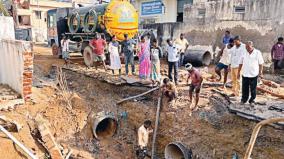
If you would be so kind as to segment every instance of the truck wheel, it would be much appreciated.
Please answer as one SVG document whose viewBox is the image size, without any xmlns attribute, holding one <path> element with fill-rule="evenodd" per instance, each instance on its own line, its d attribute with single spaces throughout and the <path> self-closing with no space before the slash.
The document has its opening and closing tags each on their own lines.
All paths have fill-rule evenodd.
<svg viewBox="0 0 284 159">
<path fill-rule="evenodd" d="M 84 59 L 84 62 L 86 66 L 91 67 L 93 66 L 94 60 L 93 52 L 91 47 L 90 46 L 86 46 L 84 49 L 83 55 Z"/>
</svg>

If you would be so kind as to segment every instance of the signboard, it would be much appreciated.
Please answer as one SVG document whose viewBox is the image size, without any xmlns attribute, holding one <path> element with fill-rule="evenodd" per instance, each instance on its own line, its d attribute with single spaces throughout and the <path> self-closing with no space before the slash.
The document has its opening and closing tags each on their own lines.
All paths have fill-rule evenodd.
<svg viewBox="0 0 284 159">
<path fill-rule="evenodd" d="M 142 2 L 141 7 L 141 16 L 148 16 L 153 15 L 162 14 L 163 7 L 163 3 L 160 1 L 152 1 L 148 2 Z"/>
</svg>

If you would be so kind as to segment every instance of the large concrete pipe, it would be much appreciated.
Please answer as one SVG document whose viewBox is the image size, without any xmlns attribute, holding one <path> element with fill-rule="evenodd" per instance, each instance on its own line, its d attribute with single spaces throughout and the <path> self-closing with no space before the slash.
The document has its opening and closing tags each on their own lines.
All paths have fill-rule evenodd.
<svg viewBox="0 0 284 159">
<path fill-rule="evenodd" d="M 185 60 L 184 58 L 185 63 L 189 63 L 188 62 L 196 66 L 201 66 L 205 65 L 206 66 L 210 65 L 212 58 L 212 56 L 210 52 L 209 51 L 199 50 L 188 50 L 185 54 Z"/>
<path fill-rule="evenodd" d="M 192 159 L 192 151 L 188 149 L 187 149 L 185 145 L 179 142 L 173 142 L 169 144 L 168 144 L 165 149 L 165 159 Z"/>
<path fill-rule="evenodd" d="M 100 140 L 102 139 L 106 139 L 112 137 L 116 132 L 118 125 L 117 119 L 112 115 L 108 115 L 104 113 L 101 113 L 96 116 L 95 115 L 94 121 L 92 127 L 93 133 L 96 138 Z"/>
</svg>

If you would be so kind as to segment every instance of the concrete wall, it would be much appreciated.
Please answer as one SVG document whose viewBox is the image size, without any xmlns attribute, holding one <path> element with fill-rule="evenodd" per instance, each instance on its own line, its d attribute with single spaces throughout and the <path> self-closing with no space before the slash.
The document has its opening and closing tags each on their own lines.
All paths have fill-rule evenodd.
<svg viewBox="0 0 284 159">
<path fill-rule="evenodd" d="M 0 16 L 0 23 L 1 27 L 0 32 L 0 39 L 15 39 L 15 35 L 14 24 L 13 17 L 10 17 Z"/>
<path fill-rule="evenodd" d="M 32 85 L 33 63 L 33 53 L 31 52 L 32 48 L 31 43 L 26 41 L 8 40 L 0 39 L 0 74 L 0 83 L 7 84 L 16 91 L 26 100 L 30 99 L 31 97 L 32 89 Z"/>
<path fill-rule="evenodd" d="M 144 25 L 143 28 L 151 28 L 158 29 L 163 39 L 170 37 L 176 38 L 182 32 L 186 34 L 186 38 L 189 40 L 191 45 L 195 47 L 205 47 L 214 51 L 222 46 L 222 37 L 225 30 L 230 30 L 233 35 L 240 35 L 244 41 L 251 40 L 255 43 L 255 47 L 261 50 L 265 56 L 269 57 L 269 53 L 272 45 L 277 39 L 278 36 L 284 36 L 284 16 L 283 12 L 284 4 L 284 0 L 217 0 L 208 2 L 204 0 L 196 0 L 193 5 L 184 5 L 184 23 L 174 23 L 158 24 Z M 245 13 L 235 13 L 234 6 L 245 6 Z M 205 15 L 200 15 L 200 11 L 205 11 Z"/>
<path fill-rule="evenodd" d="M 144 19 L 155 19 L 155 22 L 158 23 L 175 22 L 176 22 L 177 16 L 177 1 L 175 0 L 165 0 L 161 1 L 163 2 L 165 7 L 164 8 L 164 13 L 159 15 L 145 16 L 141 16 L 139 17 L 139 21 L 143 20 Z M 141 12 L 141 6 L 142 2 L 151 2 L 156 0 L 136 0 L 133 4 L 138 11 L 139 15 Z"/>
</svg>

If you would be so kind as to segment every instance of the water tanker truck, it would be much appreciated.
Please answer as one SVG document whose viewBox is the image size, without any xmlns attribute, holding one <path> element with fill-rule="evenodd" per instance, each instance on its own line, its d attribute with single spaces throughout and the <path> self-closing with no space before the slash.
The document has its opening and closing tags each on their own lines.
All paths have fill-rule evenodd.
<svg viewBox="0 0 284 159">
<path fill-rule="evenodd" d="M 138 32 L 138 14 L 136 10 L 132 4 L 126 0 L 112 0 L 111 2 L 104 4 L 96 4 L 84 7 L 75 8 L 68 12 L 67 18 L 65 20 L 67 24 L 62 30 L 62 24 L 61 27 L 57 25 L 57 39 L 53 40 L 53 44 L 57 44 L 57 46 L 60 46 L 61 34 L 63 33 L 68 36 L 71 41 L 77 42 L 79 49 L 83 55 L 85 64 L 88 66 L 92 66 L 93 62 L 93 56 L 91 47 L 89 45 L 89 41 L 94 38 L 96 32 L 100 33 L 104 33 L 107 42 L 111 36 L 115 35 L 120 42 L 124 39 L 124 34 L 128 34 L 128 38 L 133 38 Z M 54 18 L 57 19 L 57 24 L 65 18 Z M 58 32 L 59 29 L 64 31 L 62 33 Z"/>
</svg>

